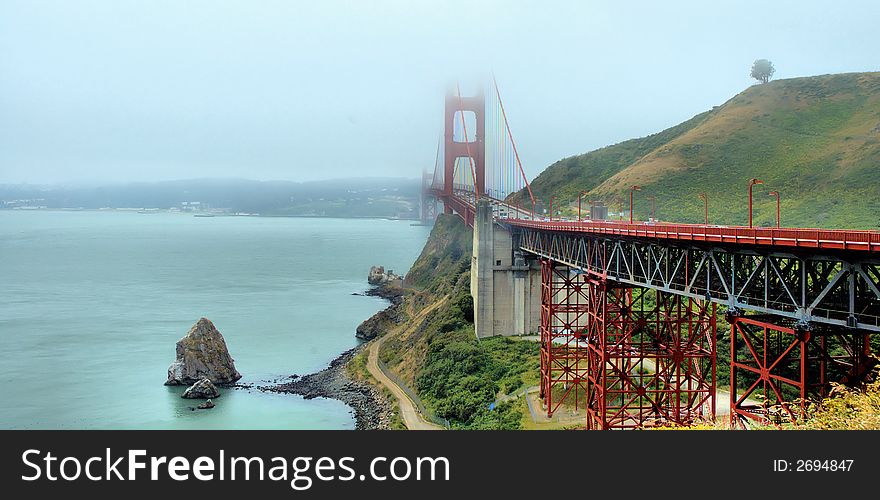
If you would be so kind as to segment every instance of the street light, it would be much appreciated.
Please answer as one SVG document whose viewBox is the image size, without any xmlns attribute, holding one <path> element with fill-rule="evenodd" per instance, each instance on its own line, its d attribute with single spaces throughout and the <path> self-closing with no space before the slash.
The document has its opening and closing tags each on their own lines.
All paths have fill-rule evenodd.
<svg viewBox="0 0 880 500">
<path fill-rule="evenodd" d="M 581 220 L 581 206 L 582 198 L 586 193 L 587 195 L 587 191 L 582 191 L 579 193 L 578 200 L 578 222 L 582 221 Z"/>
<path fill-rule="evenodd" d="M 770 191 L 768 194 L 771 196 L 775 196 L 776 200 L 776 228 L 780 228 L 780 193 L 777 191 Z"/>
<path fill-rule="evenodd" d="M 763 184 L 763 181 L 756 178 L 752 178 L 749 182 L 748 188 L 749 198 L 748 208 L 749 214 L 749 228 L 753 228 L 753 209 L 752 190 L 754 185 L 759 184 Z"/>
<path fill-rule="evenodd" d="M 705 224 L 706 225 L 708 226 L 709 222 L 708 213 L 708 195 L 705 193 L 700 193 L 698 197 L 704 201 Z"/>
<path fill-rule="evenodd" d="M 552 222 L 553 218 L 553 202 L 555 198 L 555 195 L 550 197 L 549 202 L 549 221 Z"/>
<path fill-rule="evenodd" d="M 630 219 L 629 221 L 631 225 L 633 222 L 633 197 L 634 191 L 638 191 L 641 190 L 641 187 L 637 185 L 632 185 L 630 191 L 630 214 L 629 212 Z"/>
<path fill-rule="evenodd" d="M 646 197 L 649 200 L 651 204 L 651 208 L 650 217 L 652 221 L 654 220 L 655 216 L 655 197 L 652 195 Z"/>
</svg>

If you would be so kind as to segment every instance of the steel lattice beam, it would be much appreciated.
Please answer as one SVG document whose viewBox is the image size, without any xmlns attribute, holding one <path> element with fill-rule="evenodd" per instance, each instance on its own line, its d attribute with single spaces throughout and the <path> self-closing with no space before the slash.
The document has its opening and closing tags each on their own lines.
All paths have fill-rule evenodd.
<svg viewBox="0 0 880 500">
<path fill-rule="evenodd" d="M 713 419 L 715 414 L 715 305 L 710 303 L 638 287 L 630 287 L 594 277 L 590 282 L 588 403 L 586 424 L 588 429 L 622 429 L 664 425 L 689 425 L 699 419 Z"/>
<path fill-rule="evenodd" d="M 822 254 L 761 251 L 733 246 L 729 247 L 686 245 L 674 241 L 661 242 L 629 238 L 614 238 L 527 229 L 520 229 L 519 246 L 522 250 L 615 282 L 652 289 L 696 299 L 707 299 L 734 309 L 781 316 L 803 324 L 814 323 L 855 328 L 868 331 L 880 331 L 880 261 L 856 254 Z"/>
<path fill-rule="evenodd" d="M 576 409 L 584 405 L 586 392 L 587 354 L 586 340 L 588 296 L 588 285 L 583 276 L 572 272 L 567 266 L 561 266 L 548 259 L 541 259 L 542 280 L 541 291 L 541 378 L 540 395 L 544 402 L 548 417 L 558 410 L 561 405 L 567 402 Z"/>
</svg>

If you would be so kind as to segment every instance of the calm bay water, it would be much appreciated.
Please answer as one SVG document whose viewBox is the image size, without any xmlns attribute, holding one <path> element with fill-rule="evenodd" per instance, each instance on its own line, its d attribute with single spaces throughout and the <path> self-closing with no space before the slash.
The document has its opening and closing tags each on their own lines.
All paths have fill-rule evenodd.
<svg viewBox="0 0 880 500">
<path fill-rule="evenodd" d="M 174 360 L 176 342 L 201 315 L 211 319 L 224 336 L 245 383 L 259 383 L 321 369 L 339 353 L 357 344 L 353 331 L 360 322 L 387 305 L 380 299 L 350 294 L 365 291 L 368 267 L 379 263 L 400 273 L 407 270 L 420 252 L 429 230 L 406 221 L 238 217 L 201 218 L 168 213 L 0 211 L 0 428 L 223 428 L 334 429 L 355 427 L 349 407 L 337 401 L 319 399 L 308 401 L 292 395 L 265 394 L 256 390 L 224 390 L 213 410 L 190 411 L 195 402 L 178 397 L 184 388 L 163 387 L 168 365 Z"/>
</svg>

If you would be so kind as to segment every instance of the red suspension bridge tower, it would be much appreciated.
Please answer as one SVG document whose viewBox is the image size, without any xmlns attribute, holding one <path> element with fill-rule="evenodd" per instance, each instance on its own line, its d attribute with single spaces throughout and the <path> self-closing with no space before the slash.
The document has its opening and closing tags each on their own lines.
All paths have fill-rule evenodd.
<svg viewBox="0 0 880 500">
<path fill-rule="evenodd" d="M 880 232 L 872 231 L 711 225 L 658 222 L 590 220 L 535 217 L 535 200 L 523 170 L 496 84 L 487 108 L 483 94 L 465 98 L 458 92 L 446 96 L 444 131 L 429 192 L 444 204 L 446 213 L 457 213 L 475 232 L 471 281 L 477 337 L 539 331 L 541 345 L 540 394 L 549 417 L 564 407 L 578 411 L 590 429 L 615 429 L 687 424 L 715 417 L 717 354 L 729 355 L 730 388 L 728 417 L 734 426 L 803 419 L 806 398 L 825 395 L 833 381 L 855 386 L 872 379 L 880 358 L 871 350 L 870 335 L 880 333 Z M 719 346 L 718 309 L 724 309 L 730 337 Z"/>
<path fill-rule="evenodd" d="M 482 93 L 469 97 L 463 97 L 458 93 L 450 93 L 446 95 L 444 129 L 444 195 L 451 197 L 456 188 L 454 184 L 456 164 L 462 165 L 462 159 L 468 166 L 472 176 L 474 194 L 478 198 L 485 193 L 485 99 Z M 446 206 L 445 213 L 451 213 L 451 207 Z M 473 128 L 468 130 L 468 123 L 473 124 Z M 469 119 L 468 113 L 472 114 L 473 121 Z"/>
</svg>

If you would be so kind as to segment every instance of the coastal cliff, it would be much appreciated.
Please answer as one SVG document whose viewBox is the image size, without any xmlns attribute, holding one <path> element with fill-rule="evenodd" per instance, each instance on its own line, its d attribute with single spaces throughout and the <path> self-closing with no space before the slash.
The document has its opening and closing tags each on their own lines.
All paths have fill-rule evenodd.
<svg viewBox="0 0 880 500">
<path fill-rule="evenodd" d="M 538 349 L 535 343 L 512 340 L 507 338 L 494 338 L 476 342 L 473 324 L 473 304 L 470 294 L 470 269 L 472 254 L 472 231 L 456 216 L 440 215 L 420 255 L 404 278 L 401 287 L 381 285 L 370 293 L 388 298 L 393 304 L 358 326 L 358 336 L 365 340 L 385 336 L 378 356 L 386 367 L 417 392 L 428 410 L 458 429 L 519 429 L 524 415 L 521 401 L 502 402 L 489 409 L 500 397 L 524 386 L 529 375 L 535 376 L 538 368 Z M 351 359 L 352 366 L 363 362 L 363 353 Z"/>
</svg>

